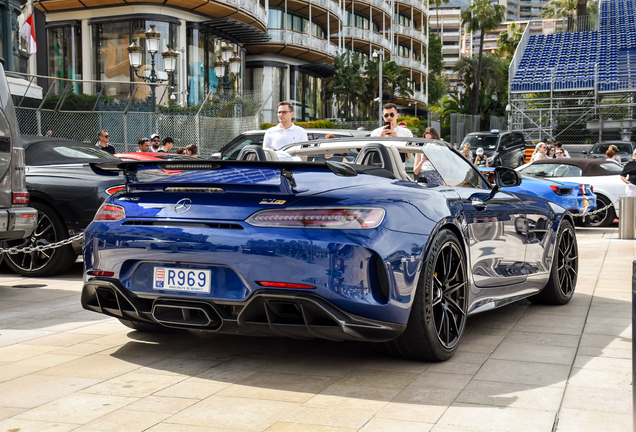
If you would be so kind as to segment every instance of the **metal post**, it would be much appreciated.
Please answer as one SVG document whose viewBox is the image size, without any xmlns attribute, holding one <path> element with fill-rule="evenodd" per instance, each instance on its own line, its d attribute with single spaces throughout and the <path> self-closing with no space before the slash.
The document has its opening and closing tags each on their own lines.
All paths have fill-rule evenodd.
<svg viewBox="0 0 636 432">
<path fill-rule="evenodd" d="M 633 261 L 632 286 L 632 341 L 636 336 L 636 261 Z M 632 346 L 632 381 L 636 374 L 636 353 L 633 343 Z M 633 394 L 633 407 L 636 413 L 636 392 L 632 392 Z M 636 431 L 636 416 L 633 416 L 633 430 Z"/>
<path fill-rule="evenodd" d="M 379 69 L 379 102 L 378 100 L 379 106 L 379 127 L 382 127 L 383 121 L 382 117 L 383 109 L 383 58 L 384 52 L 382 51 L 378 53 Z"/>
</svg>

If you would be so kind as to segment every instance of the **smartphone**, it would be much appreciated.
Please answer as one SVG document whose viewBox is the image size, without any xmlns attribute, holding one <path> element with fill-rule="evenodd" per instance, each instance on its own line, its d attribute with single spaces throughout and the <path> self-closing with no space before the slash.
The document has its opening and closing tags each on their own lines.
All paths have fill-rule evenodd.
<svg viewBox="0 0 636 432">
<path fill-rule="evenodd" d="M 389 126 L 389 129 L 391 124 L 390 122 L 384 122 L 383 127 L 387 128 L 385 127 Z"/>
</svg>

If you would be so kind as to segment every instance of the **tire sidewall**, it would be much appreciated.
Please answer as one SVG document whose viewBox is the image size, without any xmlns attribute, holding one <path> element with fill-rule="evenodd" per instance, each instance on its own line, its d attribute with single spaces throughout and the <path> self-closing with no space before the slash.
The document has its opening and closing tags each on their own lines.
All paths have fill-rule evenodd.
<svg viewBox="0 0 636 432">
<path fill-rule="evenodd" d="M 569 295 L 564 294 L 560 283 L 559 274 L 558 263 L 560 256 L 560 246 L 566 231 L 570 231 L 574 239 L 573 246 L 575 248 L 575 252 L 578 256 L 578 247 L 574 228 L 570 222 L 566 220 L 562 220 L 560 227 L 556 245 L 551 272 L 551 281 L 553 284 L 554 295 L 558 298 L 560 304 L 566 304 L 573 298 L 577 280 L 574 281 L 574 286 Z M 575 265 L 575 273 L 578 274 L 578 258 Z"/>
<path fill-rule="evenodd" d="M 451 357 L 457 349 L 462 337 L 466 322 L 466 317 L 463 319 L 460 331 L 460 335 L 455 343 L 452 347 L 448 348 L 442 345 L 438 338 L 435 326 L 433 305 L 432 304 L 434 296 L 432 290 L 436 264 L 445 245 L 449 243 L 453 243 L 461 255 L 464 267 L 464 277 L 466 281 L 465 296 L 468 294 L 467 266 L 465 254 L 462 246 L 455 235 L 449 229 L 442 229 L 436 236 L 425 263 L 424 272 L 422 279 L 423 285 L 417 288 L 422 290 L 423 312 L 422 322 L 423 326 L 423 331 L 428 339 L 431 350 L 437 358 L 446 360 Z M 464 303 L 464 312 L 466 312 L 467 298 Z"/>
</svg>

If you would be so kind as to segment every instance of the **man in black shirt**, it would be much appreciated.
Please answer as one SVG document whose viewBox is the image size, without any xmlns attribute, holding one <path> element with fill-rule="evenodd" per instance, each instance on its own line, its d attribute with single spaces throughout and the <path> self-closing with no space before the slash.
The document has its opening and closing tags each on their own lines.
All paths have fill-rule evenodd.
<svg viewBox="0 0 636 432">
<path fill-rule="evenodd" d="M 96 146 L 107 152 L 111 154 L 115 154 L 116 152 L 114 147 L 113 146 L 109 144 L 109 133 L 105 130 L 100 130 L 98 133 L 98 141 L 96 144 Z"/>
</svg>

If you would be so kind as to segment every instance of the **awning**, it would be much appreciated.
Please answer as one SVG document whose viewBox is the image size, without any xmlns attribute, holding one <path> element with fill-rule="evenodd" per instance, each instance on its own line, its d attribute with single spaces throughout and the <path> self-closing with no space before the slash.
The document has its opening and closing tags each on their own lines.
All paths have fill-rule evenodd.
<svg viewBox="0 0 636 432">
<path fill-rule="evenodd" d="M 250 25 L 234 19 L 228 18 L 213 18 L 206 21 L 196 23 L 196 27 L 204 29 L 220 38 L 224 39 L 233 43 L 241 45 L 248 43 L 269 41 L 269 35 L 266 33 Z"/>
<path fill-rule="evenodd" d="M 7 81 L 9 85 L 10 93 L 13 95 L 22 97 L 23 96 L 28 98 L 39 99 L 43 99 L 42 91 L 42 87 L 41 87 L 34 83 L 30 83 L 29 81 L 21 78 L 17 78 L 12 76 L 7 76 Z"/>
</svg>

